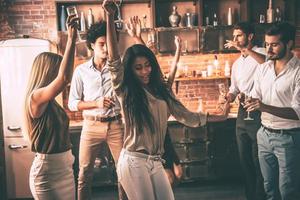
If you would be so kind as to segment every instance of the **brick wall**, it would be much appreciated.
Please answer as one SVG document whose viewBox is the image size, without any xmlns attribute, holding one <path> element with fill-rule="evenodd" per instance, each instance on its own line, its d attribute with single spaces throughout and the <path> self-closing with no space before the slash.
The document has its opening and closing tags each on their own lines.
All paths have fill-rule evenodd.
<svg viewBox="0 0 300 200">
<path fill-rule="evenodd" d="M 54 0 L 16 0 L 11 8 L 10 7 L 6 13 L 1 13 L 0 16 L 5 16 L 11 29 L 15 32 L 15 37 L 21 37 L 24 35 L 30 35 L 30 37 L 44 38 L 56 42 L 57 39 L 55 5 Z M 0 40 L 8 38 L 6 34 L 1 31 L 0 36 Z M 7 22 L 5 21 L 1 21 L 0 27 Z"/>
<path fill-rule="evenodd" d="M 212 112 L 218 111 L 218 84 L 224 83 L 227 88 L 229 84 L 229 78 L 215 78 L 217 79 L 193 80 L 175 81 L 173 86 L 173 90 L 179 100 L 189 109 L 195 111 L 198 105 L 198 100 L 201 96 L 203 100 L 203 106 L 205 110 Z M 181 65 L 188 66 L 189 71 L 202 70 L 207 70 L 207 65 L 211 64 L 214 58 L 214 54 L 196 54 L 194 55 L 181 56 L 180 61 Z M 218 54 L 218 58 L 222 71 L 224 71 L 224 66 L 225 60 L 228 60 L 231 65 L 240 54 Z M 169 72 L 169 64 L 173 57 L 171 56 L 157 56 L 160 65 L 162 70 L 165 74 Z M 80 120 L 82 119 L 81 112 L 71 112 L 66 109 L 68 114 L 71 119 Z M 68 89 L 64 90 L 64 104 L 67 108 Z M 178 92 L 176 94 L 176 87 L 178 88 Z"/>
<path fill-rule="evenodd" d="M 193 111 L 197 107 L 199 97 L 202 97 L 203 101 L 204 108 L 208 110 L 215 110 L 217 107 L 218 95 L 218 83 L 224 83 L 228 88 L 229 79 L 219 78 L 214 79 L 198 80 L 191 80 L 179 81 L 174 83 L 173 88 L 174 92 L 176 92 L 176 84 L 178 84 L 178 91 L 177 96 L 183 103 L 186 106 Z M 194 55 L 181 56 L 180 60 L 181 66 L 188 66 L 188 71 L 194 71 L 201 70 L 199 71 L 207 70 L 207 66 L 212 64 L 214 58 L 214 54 L 198 54 Z M 217 54 L 222 73 L 224 71 L 225 60 L 229 60 L 230 66 L 237 58 L 240 54 Z M 166 73 L 169 71 L 169 61 L 172 60 L 172 56 L 157 57 L 163 72 Z"/>
</svg>

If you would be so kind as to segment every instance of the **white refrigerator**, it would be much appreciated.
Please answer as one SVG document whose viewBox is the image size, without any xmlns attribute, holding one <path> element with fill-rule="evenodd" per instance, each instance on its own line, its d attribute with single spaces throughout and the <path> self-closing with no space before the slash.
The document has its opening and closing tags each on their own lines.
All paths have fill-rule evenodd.
<svg viewBox="0 0 300 200">
<path fill-rule="evenodd" d="M 50 51 L 50 44 L 47 40 L 33 39 L 11 39 L 13 40 L 0 41 L 0 69 L 1 91 L 3 125 L 4 141 L 5 161 L 6 179 L 7 195 L 9 199 L 22 198 L 28 198 L 32 197 L 29 187 L 29 171 L 34 155 L 35 154 L 31 152 L 29 143 L 23 135 L 21 126 L 22 124 L 22 113 L 24 96 L 29 75 L 34 58 L 40 53 L 46 51 Z"/>
</svg>

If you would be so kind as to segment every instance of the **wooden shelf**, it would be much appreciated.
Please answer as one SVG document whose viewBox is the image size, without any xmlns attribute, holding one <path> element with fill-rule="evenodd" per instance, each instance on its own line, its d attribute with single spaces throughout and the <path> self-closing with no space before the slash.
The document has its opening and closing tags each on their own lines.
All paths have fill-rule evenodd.
<svg viewBox="0 0 300 200">
<path fill-rule="evenodd" d="M 230 79 L 230 77 L 226 76 L 211 76 L 209 77 L 185 77 L 175 78 L 175 81 L 188 81 L 203 80 L 207 80 L 222 79 Z"/>
<path fill-rule="evenodd" d="M 101 1 L 91 0 L 84 0 L 86 1 L 78 0 L 59 0 L 55 1 L 56 3 L 61 4 L 66 4 L 64 3 L 70 4 L 74 3 L 75 4 L 89 4 L 93 3 L 95 4 L 99 4 L 103 2 L 102 0 Z"/>
<path fill-rule="evenodd" d="M 102 0 L 83 0 L 85 1 L 79 0 L 56 0 L 56 3 L 69 3 L 84 4 L 88 4 L 92 3 L 96 4 L 100 4 L 104 1 Z M 123 0 L 123 3 L 151 3 L 151 0 Z M 119 2 L 118 0 L 117 2 Z"/>
<path fill-rule="evenodd" d="M 194 26 L 192 27 L 163 27 L 155 28 L 155 30 L 163 32 L 161 31 L 183 31 L 198 30 L 199 28 L 199 26 Z"/>
<path fill-rule="evenodd" d="M 174 5 L 177 6 L 177 11 L 181 18 L 179 25 L 185 25 L 185 15 L 186 13 L 190 13 L 195 14 L 195 25 L 199 25 L 198 20 L 199 22 L 199 15 L 196 13 L 200 13 L 199 2 L 200 1 L 192 0 L 154 0 L 155 4 L 154 17 L 155 27 L 170 27 L 169 18 L 172 12 L 172 8 Z"/>
<path fill-rule="evenodd" d="M 258 24 L 260 14 L 266 14 L 266 9 L 268 5 L 268 0 L 123 0 L 121 8 L 121 14 L 123 21 L 136 14 L 141 18 L 146 14 L 145 27 L 148 28 L 142 30 L 143 34 L 143 39 L 147 42 L 147 33 L 154 30 L 157 41 L 157 49 L 159 54 L 165 54 L 174 53 L 176 48 L 173 42 L 174 35 L 179 35 L 183 41 L 187 41 L 188 45 L 187 51 L 190 53 L 234 53 L 238 51 L 231 49 L 225 49 L 224 44 L 228 39 L 232 40 L 233 25 L 227 26 L 227 17 L 228 9 L 231 8 L 233 13 L 233 24 L 239 21 L 249 21 L 255 23 L 256 37 L 257 43 L 261 46 L 264 39 L 264 30 L 271 24 Z M 61 13 L 61 8 L 64 4 L 65 8 L 71 5 L 75 5 L 79 14 L 83 12 L 87 21 L 87 14 L 89 9 L 92 9 L 95 21 L 105 18 L 101 4 L 104 0 L 55 0 L 56 7 L 57 25 L 58 35 L 63 35 L 67 33 L 60 33 L 61 27 L 60 17 Z M 296 0 L 274 0 L 273 8 L 281 8 L 283 20 L 292 22 L 296 21 Z M 120 52 L 123 53 L 128 46 L 132 45 L 132 39 L 126 35 L 126 31 L 120 30 Z M 178 13 L 181 17 L 181 21 L 178 27 L 170 27 L 169 18 L 172 12 L 172 6 L 177 6 Z M 193 14 L 193 27 L 185 27 L 186 23 L 186 13 Z M 219 21 L 218 26 L 212 26 L 212 18 L 214 13 L 216 13 Z M 209 19 L 209 26 L 205 23 L 207 16 Z M 64 41 L 61 42 L 64 43 L 59 46 L 65 46 Z M 85 33 L 79 33 L 84 37 Z"/>
</svg>

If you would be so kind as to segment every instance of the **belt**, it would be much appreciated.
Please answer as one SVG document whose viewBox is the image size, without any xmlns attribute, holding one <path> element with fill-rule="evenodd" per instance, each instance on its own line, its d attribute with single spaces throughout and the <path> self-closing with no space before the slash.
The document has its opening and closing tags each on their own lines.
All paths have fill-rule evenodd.
<svg viewBox="0 0 300 200">
<path fill-rule="evenodd" d="M 275 129 L 269 128 L 263 125 L 262 126 L 263 128 L 268 131 L 274 133 L 282 134 L 289 131 L 299 131 L 300 133 L 300 128 L 285 129 Z"/>
<path fill-rule="evenodd" d="M 116 115 L 112 117 L 108 117 L 92 116 L 86 115 L 83 117 L 85 120 L 96 121 L 105 122 L 109 122 L 121 119 L 122 115 L 121 117 L 121 114 L 117 114 L 119 115 Z"/>
<path fill-rule="evenodd" d="M 143 158 L 147 160 L 158 161 L 162 162 L 164 164 L 166 161 L 159 155 L 149 155 L 142 153 L 140 152 L 142 151 L 137 152 L 133 152 L 123 149 L 124 154 L 127 155 L 139 158 Z"/>
<path fill-rule="evenodd" d="M 144 150 L 138 150 L 135 152 L 142 153 L 148 155 L 150 155 L 150 153 L 146 150 L 142 149 Z"/>
<path fill-rule="evenodd" d="M 35 158 L 36 157 L 40 159 L 49 159 L 47 160 L 56 159 L 65 159 L 67 155 L 68 157 L 69 155 L 72 156 L 72 154 L 71 149 L 66 151 L 65 152 L 49 154 L 45 153 L 40 153 L 36 152 L 35 154 Z"/>
</svg>

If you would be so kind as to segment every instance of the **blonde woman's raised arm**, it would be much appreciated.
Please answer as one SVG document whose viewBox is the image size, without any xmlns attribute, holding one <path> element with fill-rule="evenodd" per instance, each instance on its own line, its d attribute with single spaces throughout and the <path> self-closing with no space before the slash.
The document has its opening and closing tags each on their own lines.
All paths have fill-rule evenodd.
<svg viewBox="0 0 300 200">
<path fill-rule="evenodd" d="M 65 87 L 70 81 L 72 76 L 72 72 L 74 63 L 75 45 L 76 38 L 77 34 L 78 18 L 74 16 L 69 16 L 67 20 L 68 33 L 68 37 L 66 47 L 62 61 L 59 67 L 59 70 L 57 75 L 51 83 L 44 87 L 34 90 L 31 99 L 31 109 L 33 117 L 38 117 L 43 113 L 43 109 L 48 102 L 53 99 L 61 92 L 62 92 Z"/>
</svg>

